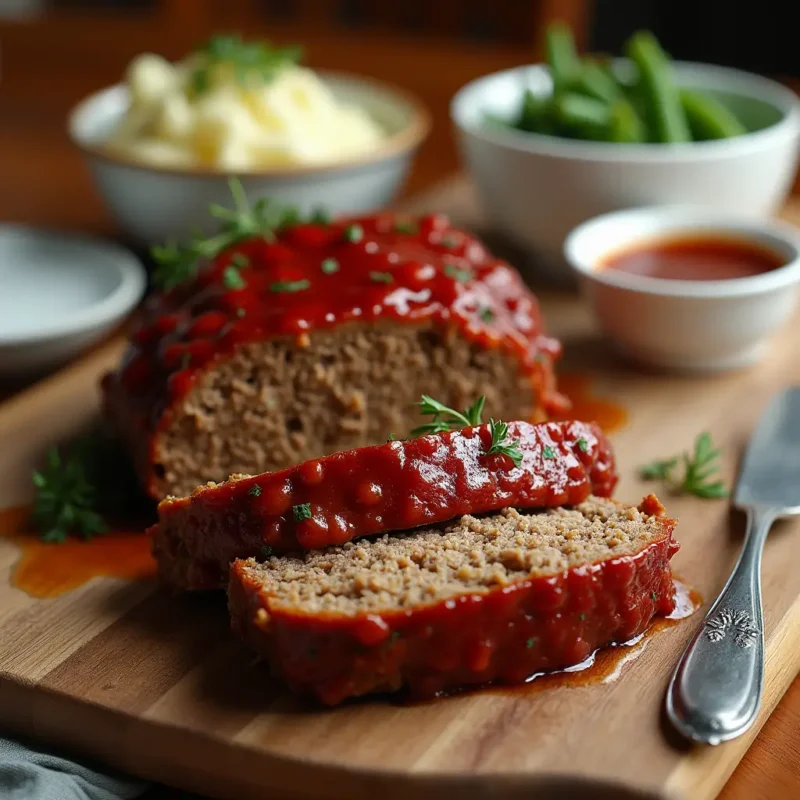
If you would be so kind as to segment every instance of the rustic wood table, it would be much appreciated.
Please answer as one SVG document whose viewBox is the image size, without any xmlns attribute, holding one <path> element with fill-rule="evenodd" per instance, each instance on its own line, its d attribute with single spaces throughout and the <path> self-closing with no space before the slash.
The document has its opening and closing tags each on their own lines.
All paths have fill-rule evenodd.
<svg viewBox="0 0 800 800">
<path fill-rule="evenodd" d="M 121 37 L 119 27 L 99 21 L 90 33 L 80 21 L 66 20 L 48 30 L 0 23 L 0 214 L 0 220 L 23 222 L 114 236 L 115 228 L 93 187 L 88 172 L 66 138 L 64 122 L 68 109 L 86 93 L 117 80 L 130 56 L 144 49 L 156 49 L 176 57 L 186 50 L 193 33 L 188 30 L 183 38 L 132 24 Z M 375 38 L 350 40 L 338 36 L 307 41 L 314 65 L 369 73 L 405 85 L 422 96 L 432 109 L 435 130 L 418 159 L 406 193 L 417 192 L 452 173 L 458 165 L 447 118 L 447 99 L 458 86 L 475 76 L 523 61 L 525 54 L 512 48 L 465 49 L 458 58 L 441 58 L 434 41 L 415 45 L 412 57 L 405 57 L 396 40 Z M 796 679 L 723 791 L 720 800 L 779 800 L 800 790 L 800 679 Z M 149 799 L 174 800 L 185 795 L 166 788 L 156 788 L 148 795 Z M 0 396 L 19 388 L 0 384 Z"/>
</svg>

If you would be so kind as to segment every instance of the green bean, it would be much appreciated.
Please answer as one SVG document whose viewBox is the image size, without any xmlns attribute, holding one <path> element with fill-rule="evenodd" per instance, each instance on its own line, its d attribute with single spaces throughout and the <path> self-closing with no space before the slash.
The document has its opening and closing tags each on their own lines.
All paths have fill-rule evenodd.
<svg viewBox="0 0 800 800">
<path fill-rule="evenodd" d="M 708 140 L 729 138 L 743 134 L 748 131 L 735 115 L 724 105 L 713 97 L 697 91 L 685 89 L 680 92 L 680 98 L 693 138 L 697 140 Z"/>
<path fill-rule="evenodd" d="M 569 87 L 579 73 L 581 65 L 577 55 L 572 34 L 570 28 L 562 23 L 557 22 L 548 26 L 546 33 L 546 53 L 555 92 L 559 92 Z"/>
<path fill-rule="evenodd" d="M 691 136 L 681 102 L 678 90 L 673 81 L 671 63 L 652 33 L 645 31 L 639 31 L 626 43 L 626 52 L 638 69 L 652 137 L 657 142 L 670 143 L 691 141 Z"/>
<path fill-rule="evenodd" d="M 610 71 L 595 62 L 586 60 L 582 65 L 578 76 L 573 85 L 574 90 L 591 97 L 610 103 L 614 101 L 620 94 L 620 87 Z"/>
<path fill-rule="evenodd" d="M 608 140 L 614 142 L 640 143 L 647 141 L 647 132 L 645 126 L 633 105 L 627 100 L 621 97 L 612 104 L 610 111 L 610 118 L 608 128 Z"/>
<path fill-rule="evenodd" d="M 531 132 L 541 132 L 545 124 L 545 118 L 547 115 L 550 102 L 549 97 L 544 97 L 534 94 L 530 89 L 526 89 L 524 93 L 521 111 L 517 123 L 516 127 L 521 130 Z"/>
<path fill-rule="evenodd" d="M 606 139 L 610 120 L 610 107 L 602 101 L 572 92 L 566 92 L 554 99 L 554 108 L 557 121 L 562 124 L 567 132 L 579 138 L 586 139 Z"/>
</svg>

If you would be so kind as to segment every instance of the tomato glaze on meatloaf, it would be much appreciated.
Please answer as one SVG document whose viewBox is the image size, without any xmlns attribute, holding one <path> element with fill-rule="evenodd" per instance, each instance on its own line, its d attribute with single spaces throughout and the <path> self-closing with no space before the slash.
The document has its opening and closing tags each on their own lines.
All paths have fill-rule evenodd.
<svg viewBox="0 0 800 800">
<path fill-rule="evenodd" d="M 152 529 L 153 549 L 163 581 L 185 589 L 210 589 L 226 585 L 230 561 L 269 552 L 277 554 L 338 544 L 367 535 L 445 522 L 462 514 L 495 511 L 510 505 L 532 508 L 581 503 L 590 494 L 610 496 L 617 479 L 610 443 L 595 424 L 574 421 L 533 424 L 511 421 L 505 437 L 519 449 L 519 466 L 506 454 L 487 455 L 492 443 L 491 426 L 487 424 L 337 453 L 277 472 L 254 476 L 236 476 L 227 482 L 199 487 L 187 498 L 167 498 L 158 505 L 159 523 Z"/>
<path fill-rule="evenodd" d="M 486 395 L 486 414 L 495 418 L 540 421 L 565 404 L 556 391 L 553 364 L 561 351 L 558 342 L 544 334 L 537 300 L 510 265 L 492 256 L 478 240 L 436 214 L 415 219 L 386 212 L 373 216 L 324 224 L 283 225 L 268 242 L 262 237 L 242 241 L 220 254 L 183 284 L 150 298 L 137 321 L 121 366 L 103 380 L 106 412 L 126 441 L 146 491 L 155 498 L 186 495 L 206 481 L 223 481 L 230 475 L 272 471 L 340 450 L 383 442 L 391 431 L 402 437 L 419 422 L 414 404 L 422 393 L 434 392 L 444 405 L 462 409 L 480 395 Z"/>
<path fill-rule="evenodd" d="M 534 674 L 578 664 L 600 646 L 624 642 L 644 632 L 656 614 L 667 615 L 674 609 L 674 588 L 669 561 L 678 548 L 672 537 L 674 524 L 655 497 L 649 496 L 635 509 L 607 499 L 591 498 L 578 506 L 527 513 L 511 508 L 485 517 L 465 516 L 442 531 L 438 529 L 380 536 L 303 554 L 236 561 L 231 568 L 228 595 L 233 627 L 265 659 L 273 674 L 298 692 L 332 705 L 366 693 L 397 691 L 405 686 L 413 698 L 425 698 L 460 688 L 496 682 L 521 684 Z"/>
</svg>

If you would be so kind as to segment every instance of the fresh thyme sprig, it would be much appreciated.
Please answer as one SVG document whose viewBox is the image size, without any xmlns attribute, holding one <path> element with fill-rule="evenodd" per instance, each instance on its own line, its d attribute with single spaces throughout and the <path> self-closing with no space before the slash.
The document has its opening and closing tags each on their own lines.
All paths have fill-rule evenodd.
<svg viewBox="0 0 800 800">
<path fill-rule="evenodd" d="M 411 436 L 416 436 L 443 432 L 481 424 L 481 417 L 485 401 L 485 396 L 480 396 L 464 413 L 450 408 L 427 395 L 423 394 L 419 403 L 420 414 L 424 416 L 433 416 L 433 420 L 418 427 L 411 431 Z"/>
<path fill-rule="evenodd" d="M 425 435 L 444 432 L 472 426 L 480 425 L 486 398 L 482 395 L 469 407 L 462 412 L 448 407 L 427 395 L 423 394 L 418 404 L 421 415 L 433 417 L 432 421 L 424 424 L 411 431 L 412 436 Z M 510 458 L 517 468 L 524 458 L 516 440 L 508 440 L 508 423 L 491 419 L 489 423 L 491 442 L 483 455 L 504 455 Z"/>
<path fill-rule="evenodd" d="M 298 211 L 291 207 L 280 207 L 263 198 L 250 205 L 240 180 L 231 177 L 228 183 L 234 202 L 234 209 L 229 209 L 214 203 L 209 208 L 210 215 L 220 221 L 219 232 L 209 237 L 199 234 L 194 236 L 183 246 L 173 241 L 152 247 L 151 253 L 157 265 L 153 275 L 153 283 L 158 290 L 167 291 L 195 277 L 202 261 L 212 259 L 228 248 L 242 240 L 257 237 L 270 241 L 274 240 L 276 231 L 284 226 L 299 221 Z"/>
<path fill-rule="evenodd" d="M 640 478 L 647 480 L 664 479 L 676 492 L 694 495 L 703 499 L 723 498 L 728 496 L 729 490 L 721 480 L 710 480 L 719 470 L 718 460 L 721 450 L 714 448 L 710 434 L 704 431 L 696 438 L 692 453 L 685 452 L 678 456 L 654 461 L 639 468 Z M 679 464 L 682 466 L 682 474 L 675 475 Z"/>
<path fill-rule="evenodd" d="M 195 65 L 190 78 L 191 88 L 195 95 L 200 95 L 210 90 L 213 86 L 215 73 L 221 70 L 230 69 L 238 83 L 245 88 L 270 82 L 282 70 L 299 62 L 303 54 L 302 48 L 295 46 L 275 47 L 267 41 L 244 41 L 240 35 L 214 35 L 195 50 Z"/>
</svg>

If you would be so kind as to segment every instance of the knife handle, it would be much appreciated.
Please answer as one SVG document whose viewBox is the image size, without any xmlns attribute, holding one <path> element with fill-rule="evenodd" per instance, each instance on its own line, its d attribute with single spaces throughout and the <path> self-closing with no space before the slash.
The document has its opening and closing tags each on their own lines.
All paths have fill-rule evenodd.
<svg viewBox="0 0 800 800">
<path fill-rule="evenodd" d="M 680 733 L 693 740 L 714 745 L 741 735 L 753 722 L 759 709 L 764 679 L 764 640 L 760 582 L 761 560 L 764 542 L 777 513 L 773 508 L 750 508 L 748 512 L 745 542 L 738 561 L 722 592 L 714 603 L 681 657 L 669 685 L 666 704 L 667 714 Z"/>
</svg>

